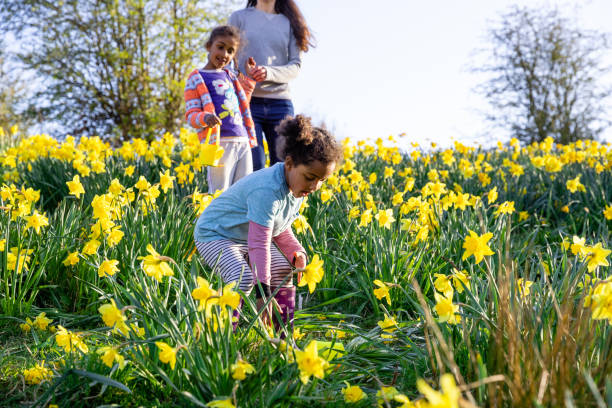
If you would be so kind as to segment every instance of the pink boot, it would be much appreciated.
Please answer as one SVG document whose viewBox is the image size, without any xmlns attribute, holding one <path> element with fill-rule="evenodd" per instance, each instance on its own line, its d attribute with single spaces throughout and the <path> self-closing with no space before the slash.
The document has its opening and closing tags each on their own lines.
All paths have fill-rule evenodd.
<svg viewBox="0 0 612 408">
<path fill-rule="evenodd" d="M 296 287 L 284 287 L 279 289 L 275 296 L 274 296 L 281 309 L 282 315 L 281 313 L 282 320 L 288 331 L 292 330 L 295 306 L 295 301 Z M 279 331 L 283 325 L 279 322 L 275 311 L 274 313 L 273 322 L 276 331 Z M 286 333 L 282 333 L 280 338 L 284 338 Z M 273 293 L 276 289 L 272 289 Z"/>
<path fill-rule="evenodd" d="M 243 299 L 241 298 L 239 304 L 237 308 L 233 310 L 232 315 L 232 321 L 233 331 L 235 332 L 239 321 L 241 309 L 243 305 Z"/>
</svg>

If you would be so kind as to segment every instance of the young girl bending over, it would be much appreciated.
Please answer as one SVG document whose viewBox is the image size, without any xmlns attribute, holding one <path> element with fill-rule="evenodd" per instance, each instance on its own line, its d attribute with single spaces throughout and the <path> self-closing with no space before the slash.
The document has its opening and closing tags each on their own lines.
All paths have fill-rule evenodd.
<svg viewBox="0 0 612 408">
<path fill-rule="evenodd" d="M 292 277 L 292 267 L 305 268 L 307 261 L 306 252 L 292 232 L 291 225 L 298 216 L 300 207 L 306 196 L 320 188 L 322 184 L 334 171 L 342 156 L 342 148 L 331 134 L 325 129 L 312 126 L 310 118 L 299 115 L 294 118 L 288 118 L 281 122 L 277 128 L 280 142 L 277 146 L 277 154 L 284 160 L 272 166 L 253 173 L 237 182 L 210 203 L 198 219 L 194 234 L 197 248 L 206 264 L 215 268 L 225 283 L 237 282 L 240 289 L 248 294 L 255 286 L 259 309 L 263 304 L 263 296 L 268 297 L 279 289 L 275 296 L 285 322 L 291 324 L 295 306 L 295 290 Z M 272 312 L 270 307 L 264 317 Z"/>
<path fill-rule="evenodd" d="M 225 68 L 233 59 L 240 45 L 240 35 L 237 28 L 230 26 L 220 26 L 213 29 L 206 45 L 208 53 L 208 62 L 202 69 L 194 70 L 187 79 L 184 94 L 186 106 L 186 119 L 192 127 L 198 130 L 199 140 L 203 141 L 208 131 L 213 130 L 211 143 L 215 142 L 216 136 L 215 127 L 220 126 L 220 144 L 225 150 L 218 167 L 208 167 L 207 174 L 209 193 L 213 193 L 217 190 L 224 190 L 238 180 L 252 172 L 252 163 L 251 148 L 257 145 L 254 126 L 249 107 L 250 96 L 254 87 L 254 82 L 242 75 L 238 78 Z M 257 67 L 252 59 L 246 63 L 247 74 Z"/>
</svg>

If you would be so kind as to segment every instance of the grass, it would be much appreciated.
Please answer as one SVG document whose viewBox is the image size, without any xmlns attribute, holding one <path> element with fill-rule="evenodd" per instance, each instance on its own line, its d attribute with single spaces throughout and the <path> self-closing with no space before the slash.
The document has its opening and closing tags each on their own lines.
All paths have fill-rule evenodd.
<svg viewBox="0 0 612 408">
<path fill-rule="evenodd" d="M 305 287 L 297 289 L 301 305 L 295 320 L 296 332 L 283 343 L 260 324 L 252 299 L 246 297 L 239 328 L 233 333 L 226 309 L 215 307 L 204 313 L 192 293 L 204 277 L 214 289 L 223 289 L 217 274 L 193 253 L 193 224 L 206 200 L 204 174 L 197 161 L 199 142 L 183 132 L 179 143 L 140 145 L 141 155 L 128 155 L 129 147 L 107 154 L 104 171 L 86 173 L 82 165 L 94 166 L 93 159 L 77 163 L 72 148 L 87 157 L 106 149 L 98 139 L 88 139 L 72 147 L 61 145 L 36 152 L 30 140 L 27 152 L 17 146 L 7 152 L 20 160 L 17 183 L 41 192 L 36 208 L 48 215 L 49 225 L 37 233 L 27 226 L 27 216 L 13 216 L 13 210 L 0 212 L 6 249 L 0 252 L 0 284 L 11 289 L 1 296 L 0 344 L 1 382 L 11 405 L 62 406 L 120 405 L 125 406 L 204 406 L 214 400 L 228 400 L 241 407 L 348 406 L 341 392 L 348 384 L 361 386 L 367 397 L 356 406 L 400 407 L 400 401 L 380 397 L 382 387 L 395 387 L 398 393 L 424 404 L 429 397 L 417 385 L 423 379 L 436 390 L 443 374 L 451 373 L 458 387 L 460 406 L 612 406 L 612 330 L 608 320 L 594 320 L 587 301 L 597 279 L 605 283 L 611 269 L 603 263 L 589 271 L 587 261 L 563 246 L 575 236 L 585 238 L 584 251 L 591 251 L 597 242 L 610 247 L 609 221 L 604 212 L 612 200 L 610 173 L 612 153 L 596 154 L 593 145 L 554 147 L 547 144 L 487 151 L 456 145 L 453 151 L 421 152 L 420 159 L 382 144 L 346 147 L 343 168 L 308 203 L 301 213 L 310 225 L 296 234 L 310 254 L 323 258 L 325 274 L 312 295 Z M 318 377 L 300 378 L 306 372 L 295 361 L 312 340 L 336 349 L 335 358 L 321 352 L 331 366 Z M 24 334 L 18 324 L 35 317 L 45 310 L 55 330 L 64 327 L 88 347 L 86 353 L 60 345 L 59 336 L 38 328 Z M 173 274 L 158 281 L 143 271 L 142 259 L 149 244 L 168 261 Z M 492 235 L 488 243 L 493 253 L 480 260 L 463 256 L 468 231 Z M 104 324 L 99 309 L 113 300 L 129 328 L 121 334 Z M 9 268 L 9 248 L 33 249 L 27 272 L 20 274 Z M 44 361 L 54 374 L 40 384 L 26 384 L 24 370 Z M 239 382 L 232 377 L 233 365 L 242 359 L 253 365 L 254 372 Z M 86 192 L 80 199 L 69 195 L 66 183 L 79 173 Z M 6 184 L 2 204 L 17 208 L 24 195 Z M 176 178 L 171 190 L 159 192 L 160 174 L 168 168 Z M 111 277 L 99 275 L 98 267 L 106 260 L 118 260 L 118 271 Z M 176 367 L 161 358 L 159 341 L 176 350 Z M 117 359 L 107 366 L 102 357 L 109 347 L 129 362 L 124 369 Z M 586 191 L 569 192 L 565 182 L 579 175 Z M 106 194 L 109 203 L 104 217 L 91 203 Z M 101 244 L 92 254 L 84 254 L 84 246 L 94 238 Z M 66 265 L 64 259 L 74 250 L 80 253 L 77 265 Z M 512 202 L 516 210 L 507 215 L 498 213 L 504 201 Z M 562 163 L 561 171 L 550 171 L 540 161 Z M 125 235 L 117 242 L 111 242 L 110 233 L 116 228 Z M 114 179 L 124 186 L 119 193 L 109 192 Z M 388 209 L 395 220 L 385 223 L 379 216 Z M 389 292 L 389 299 L 376 295 L 382 284 Z M 14 169 L 5 164 L 5 178 L 14 177 Z M 142 175 L 149 183 L 146 188 L 136 187 Z M 490 201 L 489 194 L 494 186 L 500 197 Z M 452 277 L 465 270 L 465 283 Z M 593 153 L 591 159 L 578 161 L 576 157 Z M 369 183 L 371 173 L 377 174 L 377 182 Z"/>
</svg>

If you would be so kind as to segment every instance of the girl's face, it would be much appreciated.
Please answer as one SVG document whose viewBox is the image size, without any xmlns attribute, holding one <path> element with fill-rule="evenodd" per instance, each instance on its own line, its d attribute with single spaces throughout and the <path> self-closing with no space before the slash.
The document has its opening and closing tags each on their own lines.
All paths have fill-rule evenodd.
<svg viewBox="0 0 612 408">
<path fill-rule="evenodd" d="M 288 186 L 293 195 L 297 198 L 305 197 L 311 193 L 316 191 L 321 187 L 323 183 L 334 171 L 336 166 L 336 162 L 324 163 L 316 161 L 306 164 L 301 164 L 295 165 L 291 157 L 287 157 L 285 161 L 285 174 Z"/>
<path fill-rule="evenodd" d="M 208 57 L 208 62 L 204 69 L 213 69 L 220 70 L 228 64 L 234 57 L 238 48 L 239 44 L 238 40 L 231 36 L 218 36 L 213 40 L 211 44 L 206 46 L 207 51 L 209 52 Z"/>
</svg>

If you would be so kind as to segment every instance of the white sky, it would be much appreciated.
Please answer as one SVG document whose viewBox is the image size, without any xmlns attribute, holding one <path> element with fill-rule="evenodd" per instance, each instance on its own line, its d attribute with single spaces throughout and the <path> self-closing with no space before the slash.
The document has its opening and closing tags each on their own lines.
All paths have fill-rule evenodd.
<svg viewBox="0 0 612 408">
<path fill-rule="evenodd" d="M 472 89 L 483 79 L 468 71 L 475 50 L 486 46 L 486 30 L 498 16 L 512 5 L 558 5 L 571 15 L 577 12 L 580 26 L 609 32 L 612 15 L 612 0 L 555 1 L 523 0 L 441 0 L 437 1 L 397 0 L 298 0 L 299 5 L 317 39 L 317 47 L 305 54 L 300 75 L 291 85 L 296 113 L 306 113 L 325 123 L 341 138 L 348 136 L 357 139 L 383 137 L 407 132 L 407 141 L 417 141 L 422 144 L 434 141 L 443 146 L 448 145 L 454 140 L 473 145 L 489 145 L 499 140 L 507 140 L 507 136 L 499 132 L 491 135 L 479 111 L 487 108 L 486 101 Z M 603 137 L 612 142 L 612 128 Z"/>
</svg>

